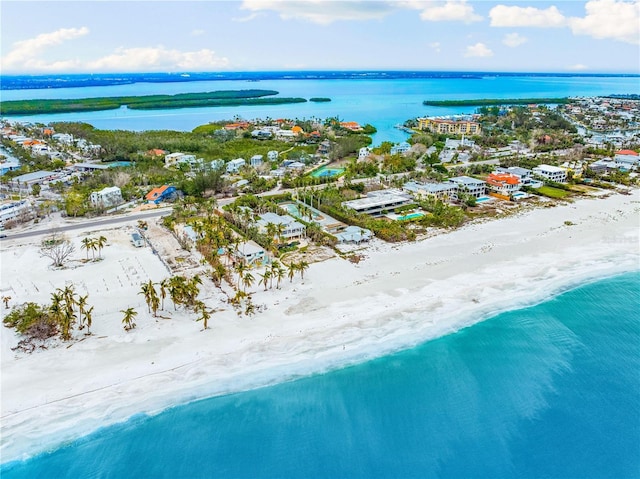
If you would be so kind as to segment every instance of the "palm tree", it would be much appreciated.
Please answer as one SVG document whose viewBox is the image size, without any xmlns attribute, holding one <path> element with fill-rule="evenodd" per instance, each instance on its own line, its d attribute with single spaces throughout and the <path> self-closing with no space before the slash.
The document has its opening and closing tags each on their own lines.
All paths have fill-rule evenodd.
<svg viewBox="0 0 640 479">
<path fill-rule="evenodd" d="M 131 306 L 125 310 L 120 310 L 124 315 L 122 322 L 124 325 L 124 330 L 128 331 L 136 327 L 134 320 L 138 313 Z"/>
<path fill-rule="evenodd" d="M 268 269 L 266 270 L 265 270 L 263 274 L 259 274 L 259 275 L 261 279 L 260 283 L 264 285 L 264 291 L 266 291 L 269 280 L 272 276 L 272 272 Z"/>
<path fill-rule="evenodd" d="M 99 254 L 100 259 L 101 257 L 101 252 L 102 248 L 106 245 L 107 239 L 106 237 L 102 236 L 101 236 L 95 240 L 95 246 L 97 247 Z"/>
<path fill-rule="evenodd" d="M 64 313 L 62 305 L 64 297 L 59 293 L 52 293 L 51 296 L 52 302 L 49 308 L 49 312 L 55 324 L 63 328 L 63 315 Z M 61 333 L 61 336 L 64 332 L 64 329 Z"/>
<path fill-rule="evenodd" d="M 166 297 L 168 288 L 169 288 L 169 278 L 165 278 L 159 283 L 160 289 L 161 305 L 161 309 L 164 310 L 164 301 Z"/>
<path fill-rule="evenodd" d="M 5 309 L 9 309 L 9 301 L 12 299 L 11 296 L 3 296 L 2 299 L 3 304 L 4 302 L 5 308 Z"/>
<path fill-rule="evenodd" d="M 92 314 L 94 307 L 95 306 L 91 306 L 91 307 L 85 310 L 84 311 L 84 317 L 87 328 L 87 335 L 90 335 L 90 328 L 92 324 Z"/>
<path fill-rule="evenodd" d="M 277 282 L 277 289 L 280 289 L 280 285 L 281 281 L 285 278 L 286 271 L 279 262 L 274 262 L 273 264 L 275 268 L 273 274 L 276 278 Z"/>
<path fill-rule="evenodd" d="M 77 303 L 79 310 L 79 322 L 80 326 L 79 329 L 81 330 L 84 328 L 83 317 L 86 313 L 85 308 L 87 305 L 88 293 L 87 295 L 81 296 L 78 298 Z"/>
<path fill-rule="evenodd" d="M 246 289 L 250 288 L 253 284 L 255 280 L 254 276 L 248 271 L 247 271 L 242 278 L 242 283 L 245 288 Z"/>
<path fill-rule="evenodd" d="M 237 284 L 237 289 L 240 289 L 240 284 L 245 273 L 249 267 L 242 261 L 233 267 L 238 275 Z"/>
<path fill-rule="evenodd" d="M 92 239 L 88 237 L 86 237 L 80 242 L 82 243 L 81 248 L 86 250 L 86 258 L 88 262 L 88 256 L 90 248 L 91 250 Z"/>
<path fill-rule="evenodd" d="M 290 282 L 292 282 L 294 277 L 297 270 L 297 264 L 296 264 L 292 262 L 287 265 L 287 275 L 290 280 Z"/>
<path fill-rule="evenodd" d="M 208 321 L 211 317 L 211 311 L 207 309 L 205 304 L 201 301 L 198 301 L 195 305 L 195 309 L 200 313 L 200 317 L 195 320 L 198 321 L 202 320 L 204 325 L 204 330 L 208 329 Z"/>
<path fill-rule="evenodd" d="M 304 272 L 309 268 L 309 264 L 306 261 L 302 260 L 296 266 L 298 271 L 300 271 L 302 281 L 303 279 L 304 281 Z"/>
<path fill-rule="evenodd" d="M 152 283 L 148 282 L 146 283 L 142 283 L 140 292 L 137 294 L 141 294 L 144 296 L 146 304 L 148 305 L 148 312 L 151 312 L 151 299 L 152 295 L 151 291 L 153 288 Z"/>
</svg>

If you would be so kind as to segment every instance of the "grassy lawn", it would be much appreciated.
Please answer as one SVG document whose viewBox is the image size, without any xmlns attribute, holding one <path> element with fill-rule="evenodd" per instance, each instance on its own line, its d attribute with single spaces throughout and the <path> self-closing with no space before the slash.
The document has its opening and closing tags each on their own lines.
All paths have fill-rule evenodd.
<svg viewBox="0 0 640 479">
<path fill-rule="evenodd" d="M 556 199 L 560 199 L 564 198 L 571 193 L 568 191 L 545 185 L 535 190 L 537 193 L 547 197 Z"/>
</svg>

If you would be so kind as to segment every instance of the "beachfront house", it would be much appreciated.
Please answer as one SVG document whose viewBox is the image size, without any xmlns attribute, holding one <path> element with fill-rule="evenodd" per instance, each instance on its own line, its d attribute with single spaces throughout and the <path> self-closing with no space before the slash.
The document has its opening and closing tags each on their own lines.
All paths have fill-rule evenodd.
<svg viewBox="0 0 640 479">
<path fill-rule="evenodd" d="M 243 158 L 238 158 L 228 162 L 226 165 L 226 172 L 230 174 L 234 174 L 239 172 L 240 169 L 244 166 L 245 166 L 246 162 Z"/>
<path fill-rule="evenodd" d="M 458 187 L 458 195 L 465 194 L 471 195 L 477 199 L 486 194 L 486 184 L 484 181 L 480 180 L 467 176 L 461 176 L 457 177 L 451 178 L 450 177 L 449 182 L 456 184 Z"/>
<path fill-rule="evenodd" d="M 495 172 L 501 173 L 505 173 L 513 175 L 518 177 L 522 186 L 525 186 L 533 188 L 538 188 L 544 185 L 543 183 L 533 177 L 533 171 L 528 169 L 514 166 L 515 167 L 502 168 L 504 167 L 497 167 Z"/>
<path fill-rule="evenodd" d="M 270 230 L 269 224 L 275 225 L 281 231 L 276 235 L 282 239 L 289 240 L 301 238 L 305 235 L 306 228 L 305 225 L 288 215 L 280 215 L 268 212 L 260 215 L 257 223 L 260 233 L 265 234 Z"/>
<path fill-rule="evenodd" d="M 352 209 L 359 213 L 367 214 L 374 217 L 378 217 L 393 211 L 400 207 L 413 204 L 413 198 L 409 194 L 397 189 L 388 189 L 369 192 L 366 197 L 358 199 L 343 202 L 342 206 Z"/>
<path fill-rule="evenodd" d="M 31 204 L 25 200 L 16 201 L 0 204 L 0 225 L 4 226 L 6 222 L 20 218 L 31 218 L 33 210 Z"/>
<path fill-rule="evenodd" d="M 369 157 L 371 152 L 371 150 L 367 147 L 363 147 L 359 149 L 358 157 L 358 161 L 362 161 Z"/>
<path fill-rule="evenodd" d="M 533 173 L 539 177 L 543 178 L 550 181 L 558 183 L 565 183 L 567 179 L 567 171 L 563 168 L 550 165 L 542 164 L 538 166 L 533 168 Z"/>
<path fill-rule="evenodd" d="M 359 244 L 363 242 L 367 242 L 373 237 L 373 233 L 370 230 L 351 225 L 353 226 L 348 226 L 343 230 L 333 234 L 338 240 L 339 243 L 346 244 Z"/>
<path fill-rule="evenodd" d="M 448 201 L 457 199 L 458 185 L 454 183 L 444 182 L 446 183 L 430 183 L 408 182 L 403 185 L 403 190 L 407 192 L 417 199 L 433 198 L 444 201 Z"/>
<path fill-rule="evenodd" d="M 508 173 L 494 172 L 489 175 L 486 181 L 488 189 L 492 192 L 507 198 L 510 198 L 512 194 L 520 190 L 521 186 L 520 178 L 515 175 Z"/>
<path fill-rule="evenodd" d="M 253 241 L 249 240 L 241 243 L 238 246 L 232 253 L 235 259 L 244 263 L 250 266 L 258 266 L 264 263 L 267 257 L 265 250 L 263 248 Z"/>
<path fill-rule="evenodd" d="M 91 193 L 89 199 L 92 206 L 102 208 L 107 208 L 115 206 L 122 203 L 123 201 L 120 187 L 115 186 L 110 187 L 106 187 L 99 191 L 95 191 Z"/>
<path fill-rule="evenodd" d="M 615 155 L 613 159 L 615 163 L 617 168 L 621 170 L 629 171 L 637 169 L 640 161 L 640 155 L 636 152 L 632 150 L 620 150 L 615 153 Z"/>
</svg>

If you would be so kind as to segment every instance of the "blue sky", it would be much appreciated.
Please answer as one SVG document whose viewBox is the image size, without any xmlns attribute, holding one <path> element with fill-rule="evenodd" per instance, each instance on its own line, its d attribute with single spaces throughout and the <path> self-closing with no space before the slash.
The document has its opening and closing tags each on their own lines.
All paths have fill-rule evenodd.
<svg viewBox="0 0 640 479">
<path fill-rule="evenodd" d="M 382 69 L 557 72 L 611 72 L 640 73 L 640 0 L 539 1 L 391 0 L 308 0 L 170 1 L 51 1 L 3 0 L 0 4 L 0 67 L 3 74 L 136 72 Z"/>
</svg>

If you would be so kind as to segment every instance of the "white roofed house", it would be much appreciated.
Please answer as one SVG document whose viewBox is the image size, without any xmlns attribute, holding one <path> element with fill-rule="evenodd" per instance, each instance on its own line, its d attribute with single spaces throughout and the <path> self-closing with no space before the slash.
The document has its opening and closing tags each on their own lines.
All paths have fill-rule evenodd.
<svg viewBox="0 0 640 479">
<path fill-rule="evenodd" d="M 472 196 L 478 198 L 486 194 L 486 184 L 484 181 L 480 180 L 467 176 L 460 176 L 458 177 L 450 178 L 448 182 L 455 183 L 458 187 L 458 195 L 463 194 L 467 194 Z"/>
<path fill-rule="evenodd" d="M 107 187 L 99 191 L 91 192 L 89 199 L 92 206 L 97 207 L 107 208 L 115 206 L 123 202 L 123 200 L 120 187 L 113 186 L 111 187 Z"/>
<path fill-rule="evenodd" d="M 272 150 L 267 153 L 267 157 L 269 161 L 273 161 L 277 160 L 279 155 L 278 152 L 279 151 Z"/>
<path fill-rule="evenodd" d="M 413 195 L 415 199 L 434 198 L 447 201 L 457 199 L 458 187 L 456 183 L 447 182 L 443 183 L 428 183 L 408 182 L 403 185 L 403 190 Z"/>
<path fill-rule="evenodd" d="M 267 256 L 265 251 L 263 248 L 253 241 L 249 240 L 241 243 L 238 246 L 232 253 L 236 259 L 250 266 L 259 265 L 265 262 Z"/>
<path fill-rule="evenodd" d="M 228 162 L 226 165 L 226 172 L 229 173 L 238 173 L 240 169 L 244 166 L 245 166 L 246 162 L 247 161 L 242 158 L 238 158 Z"/>
<path fill-rule="evenodd" d="M 175 153 L 167 154 L 164 159 L 165 163 L 165 167 L 168 168 L 176 166 L 176 164 L 180 162 L 181 158 L 185 156 L 185 154 L 183 153 L 177 152 Z"/>
<path fill-rule="evenodd" d="M 394 145 L 391 149 L 390 154 L 392 155 L 405 153 L 409 151 L 411 149 L 411 145 L 407 142 L 402 142 L 396 145 Z"/>
<path fill-rule="evenodd" d="M 567 170 L 556 166 L 542 164 L 538 166 L 533 168 L 533 173 L 540 177 L 553 182 L 559 183 L 563 183 L 567 181 Z"/>
<path fill-rule="evenodd" d="M 268 234 L 271 227 L 267 225 L 273 224 L 279 238 L 287 240 L 302 238 L 305 234 L 306 226 L 288 215 L 280 215 L 268 212 L 260 215 L 257 224 L 260 232 Z"/>
<path fill-rule="evenodd" d="M 250 164 L 252 167 L 256 167 L 261 165 L 263 162 L 263 155 L 257 154 L 255 155 L 253 155 L 250 159 Z"/>
<path fill-rule="evenodd" d="M 342 206 L 353 209 L 359 213 L 367 214 L 374 217 L 378 217 L 389 212 L 393 212 L 397 208 L 408 205 L 413 203 L 413 198 L 408 194 L 396 189 L 387 189 L 368 192 L 366 197 L 358 199 L 343 202 Z"/>
</svg>

